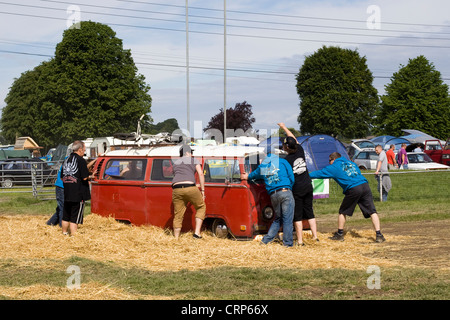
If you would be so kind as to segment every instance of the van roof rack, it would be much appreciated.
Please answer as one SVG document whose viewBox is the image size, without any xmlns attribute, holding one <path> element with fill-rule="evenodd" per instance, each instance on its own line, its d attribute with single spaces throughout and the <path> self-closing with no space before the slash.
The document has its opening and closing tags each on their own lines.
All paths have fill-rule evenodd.
<svg viewBox="0 0 450 320">
<path fill-rule="evenodd" d="M 155 135 L 147 134 L 139 134 L 135 132 L 131 133 L 117 133 L 113 135 L 114 138 L 125 141 L 136 142 L 137 146 L 146 145 L 172 144 L 179 143 L 183 141 L 183 136 L 179 134 L 175 134 L 173 135 L 166 132 L 159 133 Z"/>
</svg>

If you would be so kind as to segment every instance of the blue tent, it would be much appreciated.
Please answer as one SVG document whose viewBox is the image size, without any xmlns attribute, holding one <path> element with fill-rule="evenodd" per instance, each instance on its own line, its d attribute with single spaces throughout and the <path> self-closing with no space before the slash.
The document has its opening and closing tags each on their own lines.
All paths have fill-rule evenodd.
<svg viewBox="0 0 450 320">
<path fill-rule="evenodd" d="M 395 138 L 395 137 L 387 141 L 386 142 L 384 146 L 381 144 L 382 145 L 384 150 L 388 150 L 392 144 L 395 145 L 395 150 L 399 150 L 400 149 L 402 144 L 405 143 L 406 145 L 410 145 L 411 143 L 411 142 L 401 137 Z"/>
<path fill-rule="evenodd" d="M 383 150 L 387 150 L 389 149 L 391 144 L 395 145 L 395 150 L 399 150 L 401 147 L 402 142 L 407 144 L 405 145 L 409 145 L 412 143 L 406 139 L 402 137 L 397 137 L 386 135 L 385 136 L 381 136 L 370 139 L 371 141 L 375 143 L 375 145 L 381 145 L 383 148 Z"/>
<path fill-rule="evenodd" d="M 304 150 L 307 164 L 308 171 L 312 172 L 318 170 L 320 170 L 329 165 L 329 155 L 334 152 L 337 152 L 347 159 L 350 160 L 344 145 L 338 140 L 328 135 L 315 135 L 311 136 L 296 137 L 297 139 Z"/>
<path fill-rule="evenodd" d="M 379 144 L 383 146 L 385 145 L 388 140 L 395 138 L 394 136 L 386 135 L 382 136 L 375 137 L 371 139 L 370 140 L 375 143 L 375 145 Z"/>
<path fill-rule="evenodd" d="M 350 160 L 344 145 L 338 140 L 328 135 L 314 135 L 310 136 L 301 136 L 297 137 L 297 140 L 304 150 L 307 164 L 308 171 L 312 172 L 323 168 L 329 164 L 329 155 L 334 152 L 338 152 L 347 159 Z M 282 150 L 282 142 L 284 138 L 275 137 L 271 137 L 259 143 L 259 147 L 263 147 L 267 149 L 269 145 L 273 151 L 275 147 Z"/>
</svg>

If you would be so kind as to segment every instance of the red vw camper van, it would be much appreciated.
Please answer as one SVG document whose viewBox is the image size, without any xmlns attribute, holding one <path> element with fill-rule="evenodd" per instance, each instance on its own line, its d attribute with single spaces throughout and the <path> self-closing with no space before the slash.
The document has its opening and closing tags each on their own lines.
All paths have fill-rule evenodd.
<svg viewBox="0 0 450 320">
<path fill-rule="evenodd" d="M 96 163 L 96 176 L 91 185 L 92 189 L 91 212 L 103 216 L 112 216 L 117 220 L 137 225 L 151 225 L 172 229 L 173 213 L 171 181 L 173 177 L 172 166 L 173 160 L 179 156 L 179 146 L 169 145 L 160 145 L 143 148 L 110 151 L 99 157 Z M 258 166 L 264 149 L 260 147 L 236 146 L 192 146 L 193 156 L 200 160 L 205 175 L 206 217 L 203 225 L 220 237 L 230 236 L 239 239 L 251 239 L 262 233 L 267 233 L 274 216 L 274 212 L 263 182 L 257 183 L 248 183 L 240 180 L 240 172 L 250 172 Z M 186 212 L 183 224 L 183 231 L 193 230 L 195 223 L 194 209 L 190 205 Z"/>
</svg>

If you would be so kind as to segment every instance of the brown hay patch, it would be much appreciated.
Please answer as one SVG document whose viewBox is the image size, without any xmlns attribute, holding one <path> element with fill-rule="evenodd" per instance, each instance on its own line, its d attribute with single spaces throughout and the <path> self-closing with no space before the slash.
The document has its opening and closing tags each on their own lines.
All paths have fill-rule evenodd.
<svg viewBox="0 0 450 320">
<path fill-rule="evenodd" d="M 344 242 L 337 242 L 326 239 L 332 234 L 319 233 L 320 243 L 316 244 L 306 235 L 306 247 L 286 248 L 278 244 L 261 245 L 255 241 L 235 241 L 224 239 L 218 239 L 205 232 L 202 240 L 194 240 L 191 233 L 183 234 L 178 241 L 162 229 L 149 226 L 138 227 L 121 224 L 112 219 L 92 214 L 86 217 L 84 224 L 80 226 L 78 234 L 72 237 L 62 235 L 60 227 L 50 227 L 45 224 L 47 217 L 37 216 L 0 216 L 0 241 L 2 248 L 0 252 L 0 259 L 12 259 L 35 265 L 46 264 L 48 260 L 59 261 L 75 256 L 102 262 L 111 261 L 123 267 L 137 267 L 152 271 L 170 271 L 207 269 L 226 266 L 256 268 L 322 269 L 339 268 L 365 270 L 369 265 L 388 266 L 405 265 L 401 262 L 387 259 L 375 253 L 385 245 L 373 243 L 375 233 L 371 230 L 350 230 L 347 234 Z M 385 235 L 388 242 L 398 242 L 409 241 L 412 237 Z M 40 260 L 47 259 L 46 263 Z"/>
</svg>

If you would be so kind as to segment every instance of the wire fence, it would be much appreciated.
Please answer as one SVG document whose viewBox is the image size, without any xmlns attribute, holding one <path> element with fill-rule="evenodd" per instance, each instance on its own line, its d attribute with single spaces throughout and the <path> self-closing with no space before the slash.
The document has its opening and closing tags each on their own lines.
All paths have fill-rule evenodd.
<svg viewBox="0 0 450 320">
<path fill-rule="evenodd" d="M 393 187 L 389 193 L 390 198 L 392 194 L 396 195 L 396 199 L 406 200 L 429 196 L 431 190 L 431 193 L 439 196 L 443 195 L 447 197 L 450 196 L 450 170 L 396 170 L 388 172 Z M 375 171 L 369 172 L 362 172 L 368 181 L 372 191 L 375 200 L 378 199 L 382 202 L 382 193 L 379 192 L 379 182 L 375 177 Z M 330 179 L 329 188 L 329 199 L 341 200 L 343 196 L 343 189 L 332 179 Z"/>
<path fill-rule="evenodd" d="M 62 161 L 49 163 L 36 161 L 31 161 L 25 159 L 21 161 L 4 161 L 0 162 L 0 193 L 31 193 L 36 198 L 44 200 L 49 200 L 56 199 L 54 185 Z M 407 194 L 409 193 L 415 197 L 422 192 L 424 188 L 435 188 L 436 192 L 445 193 L 450 194 L 450 170 L 396 170 L 388 172 L 392 183 L 392 188 L 396 194 Z M 382 193 L 378 191 L 380 187 L 378 184 L 381 179 L 378 182 L 374 177 L 376 176 L 374 171 L 361 173 L 366 177 L 368 181 L 375 199 L 382 201 Z M 329 188 L 329 199 L 342 199 L 342 188 L 332 179 L 330 179 Z"/>
</svg>

